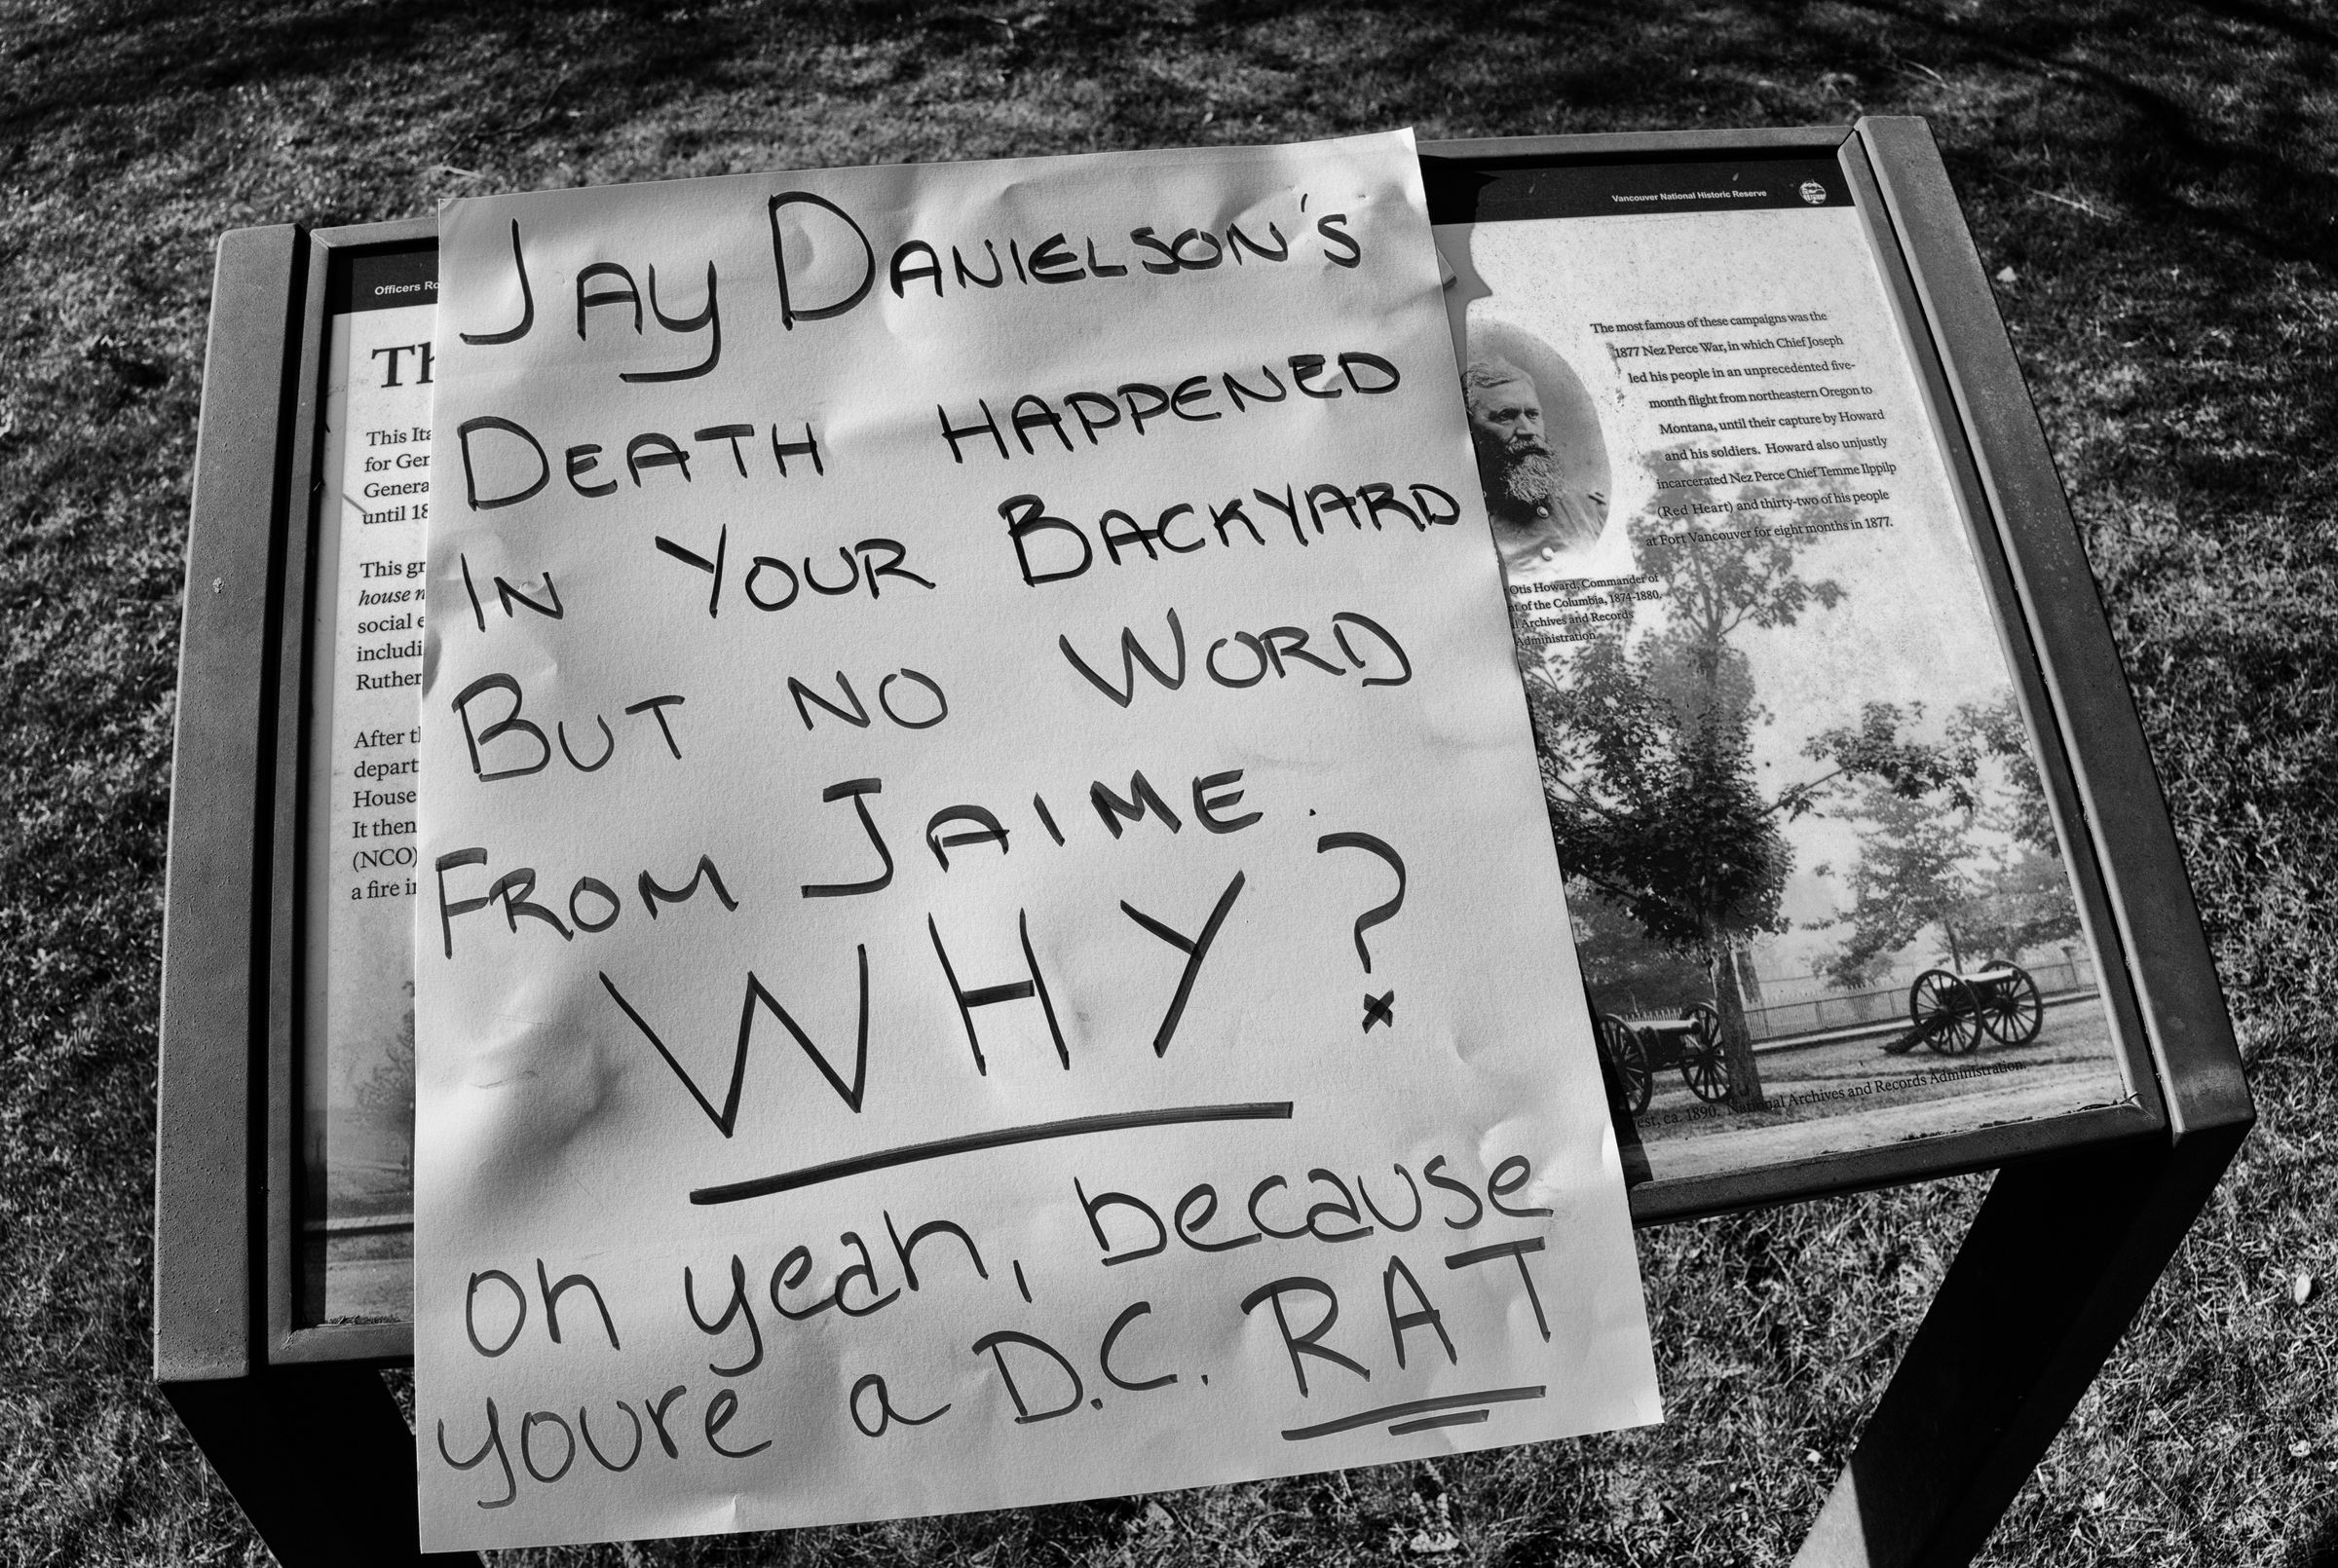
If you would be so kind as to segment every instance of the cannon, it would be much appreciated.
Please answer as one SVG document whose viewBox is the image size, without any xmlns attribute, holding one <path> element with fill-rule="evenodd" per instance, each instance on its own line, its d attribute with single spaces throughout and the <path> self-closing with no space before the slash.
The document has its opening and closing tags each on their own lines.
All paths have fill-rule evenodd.
<svg viewBox="0 0 2338 1568">
<path fill-rule="evenodd" d="M 1893 1038 L 1881 1048 L 1888 1054 L 1903 1054 L 1923 1043 L 1939 1054 L 1968 1054 L 1978 1049 L 1984 1034 L 2002 1045 L 2018 1046 L 2035 1039 L 2042 1026 L 2042 999 L 2033 978 L 2018 965 L 1997 960 L 1968 974 L 1935 967 L 1919 975 L 1909 990 L 1910 1029 Z"/>
<path fill-rule="evenodd" d="M 1716 1101 L 1726 1099 L 1730 1085 L 1727 1060 L 1721 1044 L 1718 1013 L 1709 1003 L 1690 1006 L 1683 1017 L 1628 1023 L 1610 1014 L 1595 1013 L 1599 1046 L 1616 1074 L 1625 1102 L 1635 1116 L 1644 1111 L 1651 1101 L 1655 1072 L 1677 1067 L 1689 1091 L 1702 1101 Z"/>
</svg>

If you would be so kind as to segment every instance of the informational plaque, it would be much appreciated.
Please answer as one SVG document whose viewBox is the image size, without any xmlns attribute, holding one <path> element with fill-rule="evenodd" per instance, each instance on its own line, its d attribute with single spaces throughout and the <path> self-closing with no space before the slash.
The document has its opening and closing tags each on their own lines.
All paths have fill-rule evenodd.
<svg viewBox="0 0 2338 1568">
<path fill-rule="evenodd" d="M 1625 1124 L 1636 1128 L 1655 1178 L 1732 1174 L 2122 1102 L 2131 1095 L 2093 971 L 2093 946 L 1974 540 L 1865 223 L 1835 159 L 1549 167 L 1481 182 L 1471 222 L 1437 229 L 1479 480 L 1501 555 L 1581 964 Z"/>
<path fill-rule="evenodd" d="M 1644 1423 L 1659 1414 L 1617 1146 L 1591 1038 L 1410 134 L 1303 146 L 831 171 L 457 201 L 442 211 L 420 778 L 416 1348 L 424 1543 L 434 1549 L 714 1532 L 1049 1502 L 1398 1460 Z"/>
<path fill-rule="evenodd" d="M 426 613 L 424 536 L 431 489 L 434 254 L 360 255 L 335 272 L 329 295 L 311 620 L 304 985 L 304 1178 L 301 1212 L 300 1318 L 307 1323 L 403 1319 L 410 1293 L 414 1051 L 412 931 L 416 902 L 416 776 Z"/>
</svg>

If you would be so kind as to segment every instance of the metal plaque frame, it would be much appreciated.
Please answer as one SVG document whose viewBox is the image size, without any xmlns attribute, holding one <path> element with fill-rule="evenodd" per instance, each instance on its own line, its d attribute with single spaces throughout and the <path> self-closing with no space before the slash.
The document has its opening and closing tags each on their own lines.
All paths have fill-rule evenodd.
<svg viewBox="0 0 2338 1568">
<path fill-rule="evenodd" d="M 2237 1149 L 2254 1112 L 2181 857 L 2077 532 L 1987 281 L 1928 127 L 1916 118 L 1867 118 L 1849 128 L 1583 135 L 1424 144 L 1433 209 L 1470 176 L 1586 165 L 1794 157 L 1836 159 L 1867 228 L 1995 608 L 2063 839 L 2131 1096 L 2120 1104 L 1749 1171 L 1640 1184 L 1631 1197 L 1641 1225 L 1986 1169 L 1999 1173 L 1941 1288 L 1796 1560 L 1804 1564 L 1940 1565 L 1969 1562 L 2123 1333 Z M 376 1369 L 411 1361 L 410 1325 L 300 1322 L 302 848 L 311 595 L 328 281 L 337 257 L 436 246 L 433 219 L 309 232 L 290 226 L 230 232 L 219 248 L 191 508 L 165 923 L 155 1234 L 155 1378 L 281 1561 L 416 1562 L 413 1440 Z"/>
</svg>

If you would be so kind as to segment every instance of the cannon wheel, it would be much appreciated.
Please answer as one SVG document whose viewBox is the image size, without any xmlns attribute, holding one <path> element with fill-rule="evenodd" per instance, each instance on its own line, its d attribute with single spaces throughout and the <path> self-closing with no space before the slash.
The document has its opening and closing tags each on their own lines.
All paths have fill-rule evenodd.
<svg viewBox="0 0 2338 1568">
<path fill-rule="evenodd" d="M 1991 1037 L 2008 1046 L 2025 1045 L 2036 1037 L 2042 1027 L 2042 1002 L 2037 986 L 2027 971 L 2017 965 L 2007 964 L 2010 973 L 1993 981 L 1981 996 L 1980 1022 Z"/>
<path fill-rule="evenodd" d="M 1617 1076 L 1624 1102 L 1635 1117 L 1646 1111 L 1652 1096 L 1654 1076 L 1644 1048 L 1637 1032 L 1615 1016 L 1599 1014 L 1599 1028 L 1602 1045 Z"/>
<path fill-rule="evenodd" d="M 1679 1068 L 1686 1085 L 1698 1099 L 1712 1103 L 1726 1099 L 1730 1089 L 1728 1065 L 1720 1037 L 1719 1015 L 1711 1005 L 1700 1003 L 1687 1010 L 1695 1028 L 1682 1042 Z"/>
<path fill-rule="evenodd" d="M 1926 1042 L 1935 1053 L 1968 1055 L 1979 1047 L 1982 1031 L 1980 1004 L 1973 989 L 1958 976 L 1946 970 L 1935 969 L 1922 973 L 1910 988 L 1910 1021 L 1925 1033 Z"/>
</svg>

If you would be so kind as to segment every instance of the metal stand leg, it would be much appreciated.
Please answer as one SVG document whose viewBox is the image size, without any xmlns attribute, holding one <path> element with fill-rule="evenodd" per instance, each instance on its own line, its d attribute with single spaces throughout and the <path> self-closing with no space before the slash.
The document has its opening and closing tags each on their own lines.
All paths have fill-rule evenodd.
<svg viewBox="0 0 2338 1568">
<path fill-rule="evenodd" d="M 2113 1349 L 2222 1176 L 2245 1130 L 2245 1125 L 2198 1132 L 2174 1146 L 2162 1142 L 2054 1157 L 2000 1172 L 1925 1319 L 1797 1556 L 1797 1568 L 1950 1568 L 1971 1562 Z"/>
<path fill-rule="evenodd" d="M 242 1379 L 163 1384 L 162 1391 L 274 1555 L 284 1568 L 384 1568 L 433 1564 L 444 1568 L 479 1568 L 475 1554 L 420 1554 L 416 1503 L 416 1464 L 412 1438 L 378 1372 L 361 1365 L 283 1366 Z"/>
</svg>

